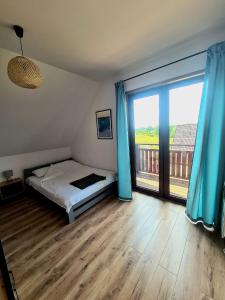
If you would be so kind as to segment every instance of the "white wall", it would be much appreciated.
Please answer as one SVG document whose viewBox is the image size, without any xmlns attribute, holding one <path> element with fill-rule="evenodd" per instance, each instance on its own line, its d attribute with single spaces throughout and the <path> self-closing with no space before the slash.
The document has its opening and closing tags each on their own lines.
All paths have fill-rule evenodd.
<svg viewBox="0 0 225 300">
<path fill-rule="evenodd" d="M 85 78 L 77 75 L 46 64 L 41 62 L 36 62 L 40 68 L 44 78 L 43 84 L 40 88 L 33 90 L 25 89 L 17 86 L 10 81 L 7 75 L 7 65 L 9 60 L 19 54 L 0 48 L 0 157 L 2 156 L 33 152 L 41 150 L 50 149 L 71 145 L 81 121 L 92 101 L 98 86 L 97 82 Z"/>
<path fill-rule="evenodd" d="M 110 80 L 103 83 L 98 90 L 95 99 L 85 116 L 74 140 L 72 148 L 73 157 L 77 160 L 81 162 L 95 167 L 96 166 L 104 169 L 117 170 L 116 161 L 116 125 L 115 121 L 116 115 L 116 111 L 114 91 L 114 82 Z M 107 109 L 112 108 L 112 115 L 113 139 L 105 140 L 97 139 L 96 124 L 96 117 L 95 112 L 99 110 Z"/>
<path fill-rule="evenodd" d="M 10 156 L 0 157 L 0 181 L 5 180 L 2 176 L 2 171 L 10 169 L 12 169 L 14 174 L 14 178 L 23 176 L 23 171 L 25 168 L 29 168 L 31 167 L 40 165 L 51 162 L 58 161 L 69 158 L 71 158 L 71 148 L 69 147 L 64 147 L 62 148 L 53 149 L 29 153 L 14 155 Z"/>
<path fill-rule="evenodd" d="M 112 78 L 101 83 L 95 98 L 80 127 L 72 146 L 72 152 L 74 157 L 78 160 L 93 166 L 114 170 L 116 170 L 116 120 L 115 97 L 114 83 L 117 81 L 145 71 L 178 59 L 202 50 L 206 49 L 213 44 L 225 40 L 225 28 L 211 32 L 205 33 L 181 44 L 160 53 L 159 55 L 123 71 L 119 75 Z M 134 89 L 139 88 L 191 73 L 205 68 L 206 54 L 178 63 L 141 77 L 132 80 L 126 83 L 126 91 L 130 91 Z M 112 118 L 114 139 L 112 140 L 98 140 L 96 134 L 95 111 L 108 108 L 112 108 L 113 120 Z"/>
</svg>

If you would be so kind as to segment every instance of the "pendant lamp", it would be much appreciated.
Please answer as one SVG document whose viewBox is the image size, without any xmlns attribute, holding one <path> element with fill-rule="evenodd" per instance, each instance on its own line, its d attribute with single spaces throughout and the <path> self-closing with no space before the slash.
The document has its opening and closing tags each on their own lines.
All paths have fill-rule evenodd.
<svg viewBox="0 0 225 300">
<path fill-rule="evenodd" d="M 38 88 L 41 84 L 43 79 L 39 69 L 37 65 L 32 61 L 23 55 L 23 50 L 22 43 L 21 39 L 23 38 L 23 32 L 24 32 L 23 28 L 17 25 L 13 26 L 15 32 L 17 36 L 20 40 L 21 54 L 21 56 L 17 56 L 13 58 L 9 61 L 7 69 L 8 73 L 8 76 L 13 83 L 19 86 L 24 88 L 33 89 Z"/>
</svg>

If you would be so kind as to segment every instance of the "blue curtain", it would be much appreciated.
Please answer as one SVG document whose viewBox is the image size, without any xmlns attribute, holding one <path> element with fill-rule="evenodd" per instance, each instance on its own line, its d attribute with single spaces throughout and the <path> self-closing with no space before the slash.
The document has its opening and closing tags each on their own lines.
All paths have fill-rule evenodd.
<svg viewBox="0 0 225 300">
<path fill-rule="evenodd" d="M 205 79 L 200 108 L 195 148 L 193 160 L 192 169 L 189 186 L 189 190 L 187 202 L 186 213 L 190 220 L 195 223 L 202 222 L 207 229 L 212 230 L 220 223 L 222 199 L 222 194 L 225 172 L 225 41 L 211 46 L 207 51 L 207 58 Z"/>
<path fill-rule="evenodd" d="M 221 228 L 221 232 L 222 238 L 225 238 L 225 182 L 224 184 L 223 190 L 223 194 L 222 209 L 222 215 Z"/>
<path fill-rule="evenodd" d="M 127 111 L 126 96 L 125 94 L 124 83 L 121 81 L 115 84 L 116 94 L 116 103 L 117 113 L 116 117 L 117 125 L 117 156 L 118 178 L 118 195 L 121 200 L 128 201 L 132 199 L 131 175 L 130 170 L 130 164 L 129 143 L 128 134 Z"/>
</svg>

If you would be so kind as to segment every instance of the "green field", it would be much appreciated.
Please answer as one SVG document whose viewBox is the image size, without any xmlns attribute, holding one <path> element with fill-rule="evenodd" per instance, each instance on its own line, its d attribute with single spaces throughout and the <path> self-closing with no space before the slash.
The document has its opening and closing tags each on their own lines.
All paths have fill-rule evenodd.
<svg viewBox="0 0 225 300">
<path fill-rule="evenodd" d="M 149 127 L 147 128 L 143 128 L 135 129 L 135 144 L 159 144 L 159 128 L 157 127 Z M 173 140 L 175 135 L 176 130 L 176 126 L 170 126 L 169 132 L 170 144 L 173 144 Z"/>
</svg>

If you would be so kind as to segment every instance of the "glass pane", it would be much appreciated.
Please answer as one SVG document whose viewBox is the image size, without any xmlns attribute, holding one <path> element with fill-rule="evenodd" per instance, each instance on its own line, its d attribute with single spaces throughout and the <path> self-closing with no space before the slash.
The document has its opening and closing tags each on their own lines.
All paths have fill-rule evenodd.
<svg viewBox="0 0 225 300">
<path fill-rule="evenodd" d="M 138 99 L 134 101 L 134 112 L 135 134 L 135 144 L 136 166 L 136 176 L 137 186 L 151 190 L 159 191 L 159 95 L 156 95 Z"/>
<path fill-rule="evenodd" d="M 169 90 L 169 129 L 170 135 L 169 139 L 170 151 L 170 181 L 169 190 L 171 195 L 186 199 L 188 191 L 189 178 L 191 170 L 197 125 L 200 104 L 202 92 L 203 82 L 194 84 Z"/>
</svg>

